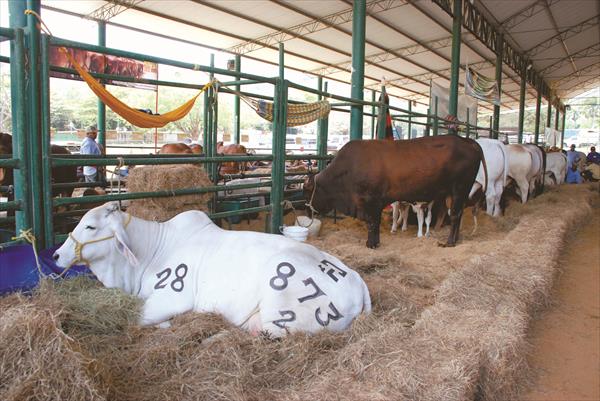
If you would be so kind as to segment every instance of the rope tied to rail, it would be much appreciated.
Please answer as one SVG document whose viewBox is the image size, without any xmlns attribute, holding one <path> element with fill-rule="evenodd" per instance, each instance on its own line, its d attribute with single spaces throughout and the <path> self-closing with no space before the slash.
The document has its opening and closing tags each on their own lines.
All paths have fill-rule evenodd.
<svg viewBox="0 0 600 401">
<path fill-rule="evenodd" d="M 38 270 L 40 277 L 44 277 L 46 276 L 42 271 L 41 266 L 39 260 L 39 256 L 37 252 L 36 239 L 32 232 L 32 229 L 25 230 L 20 230 L 19 236 L 12 237 L 12 240 L 23 240 L 29 243 L 32 247 L 35 258 L 36 266 Z"/>
</svg>

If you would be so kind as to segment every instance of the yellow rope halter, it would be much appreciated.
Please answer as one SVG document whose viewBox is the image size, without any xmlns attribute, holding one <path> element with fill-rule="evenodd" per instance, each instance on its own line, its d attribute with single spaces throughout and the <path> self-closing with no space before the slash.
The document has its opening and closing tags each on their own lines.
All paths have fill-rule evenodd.
<svg viewBox="0 0 600 401">
<path fill-rule="evenodd" d="M 114 233 L 113 235 L 94 240 L 83 242 L 78 241 L 73 235 L 71 231 L 69 234 L 69 237 L 75 244 L 75 257 L 69 265 L 61 274 L 61 277 L 67 271 L 74 265 L 79 264 L 83 264 L 89 267 L 90 265 L 89 261 L 82 256 L 82 251 L 84 246 L 90 244 L 99 242 L 111 239 L 115 237 Z M 131 214 L 127 214 L 128 218 L 124 225 L 125 229 L 128 226 L 131 220 L 132 216 Z"/>
</svg>

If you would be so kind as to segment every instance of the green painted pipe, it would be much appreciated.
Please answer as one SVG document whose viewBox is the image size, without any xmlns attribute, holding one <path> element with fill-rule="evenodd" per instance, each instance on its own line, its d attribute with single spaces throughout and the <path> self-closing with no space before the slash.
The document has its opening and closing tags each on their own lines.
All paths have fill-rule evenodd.
<svg viewBox="0 0 600 401">
<path fill-rule="evenodd" d="M 57 206 L 73 204 L 82 204 L 104 202 L 120 200 L 166 197 L 182 195 L 188 195 L 208 193 L 221 191 L 254 188 L 267 187 L 272 185 L 272 180 L 263 182 L 247 184 L 229 185 L 226 188 L 221 185 L 217 185 L 195 188 L 139 192 L 124 193 L 118 194 L 97 195 L 71 198 L 61 197 L 53 199 L 53 206 Z"/>
<path fill-rule="evenodd" d="M 2 158 L 4 159 L 0 159 L 0 167 L 4 167 L 17 168 L 22 164 L 19 161 L 19 159 L 11 158 Z"/>
<path fill-rule="evenodd" d="M 43 197 L 44 235 L 44 243 L 46 248 L 54 245 L 53 241 L 54 237 L 53 229 L 52 186 L 51 155 L 50 120 L 50 91 L 49 86 L 50 82 L 48 64 L 49 66 L 49 43 L 47 35 L 42 35 L 41 40 L 41 64 L 40 68 L 41 86 L 41 122 L 42 162 L 42 181 Z"/>
<path fill-rule="evenodd" d="M 552 110 L 551 99 L 548 99 L 547 114 L 546 128 L 547 127 L 551 127 L 551 123 L 552 119 L 551 118 L 552 114 Z"/>
<path fill-rule="evenodd" d="M 324 169 L 326 164 L 325 162 L 327 154 L 328 134 L 328 117 L 317 120 L 317 154 L 319 158 L 317 164 L 319 172 Z M 323 77 L 319 75 L 318 82 L 319 91 L 323 90 L 327 91 L 327 87 L 328 83 L 326 81 L 323 86 Z M 318 100 L 322 99 L 322 95 L 319 95 Z"/>
<path fill-rule="evenodd" d="M 106 149 L 106 106 L 99 98 L 97 101 L 97 120 L 98 140 L 98 144 L 100 144 L 105 151 Z M 97 21 L 98 27 L 98 45 L 104 47 L 106 46 L 106 21 Z"/>
<path fill-rule="evenodd" d="M 352 51 L 351 96 L 354 99 L 362 100 L 364 95 L 364 75 L 365 53 L 366 4 L 366 0 L 354 0 L 353 4 L 352 23 Z M 362 140 L 363 136 L 363 107 L 358 105 L 351 106 L 350 131 L 350 140 Z"/>
<path fill-rule="evenodd" d="M 42 249 L 44 248 L 44 217 L 43 213 L 42 162 L 41 104 L 40 53 L 40 33 L 37 18 L 33 15 L 28 15 L 27 18 L 28 57 L 29 63 L 28 90 L 27 94 L 29 106 L 28 112 L 29 118 L 29 129 L 30 183 L 31 197 L 32 231 L 37 240 L 36 245 Z M 27 0 L 27 8 L 40 13 L 40 0 Z"/>
<path fill-rule="evenodd" d="M 538 88 L 537 90 L 536 108 L 535 117 L 535 126 L 534 139 L 534 143 L 537 144 L 539 143 L 540 123 L 541 107 L 542 92 Z"/>
<path fill-rule="evenodd" d="M 275 86 L 274 97 L 274 110 L 272 144 L 273 161 L 271 170 L 272 176 L 271 203 L 271 216 L 269 232 L 274 233 L 278 233 L 283 221 L 283 209 L 282 207 L 283 197 L 285 164 L 285 155 L 287 123 L 287 84 L 284 73 L 284 48 L 283 43 L 279 43 L 279 75 Z"/>
<path fill-rule="evenodd" d="M 412 139 L 412 100 L 409 100 L 408 103 L 408 113 L 409 111 L 408 118 L 408 139 Z"/>
<path fill-rule="evenodd" d="M 241 130 L 240 99 L 239 95 L 236 94 L 234 98 L 234 143 L 240 144 L 241 138 Z M 236 77 L 239 81 L 239 74 L 241 71 L 241 55 L 236 53 L 235 58 L 235 67 Z M 240 90 L 240 83 L 235 83 L 235 89 L 238 93 Z"/>
<path fill-rule="evenodd" d="M 519 105 L 518 128 L 518 142 L 520 145 L 523 141 L 524 118 L 525 108 L 525 98 L 527 78 L 526 77 L 526 70 L 524 69 L 521 75 L 520 90 Z"/>
<path fill-rule="evenodd" d="M 433 125 L 433 136 L 437 136 L 438 134 L 439 121 L 438 114 L 438 98 L 439 97 L 435 96 L 434 102 L 434 106 Z"/>
<path fill-rule="evenodd" d="M 376 92 L 375 90 L 371 90 L 371 100 L 372 104 L 371 109 L 371 140 L 375 139 L 375 134 L 376 114 Z"/>
<path fill-rule="evenodd" d="M 123 162 L 128 165 L 152 165 L 175 164 L 201 164 L 211 162 L 219 163 L 220 162 L 235 162 L 252 161 L 273 160 L 272 156 L 226 156 L 204 157 L 200 156 L 168 157 L 157 158 L 147 156 L 143 157 L 129 157 L 129 155 L 122 155 Z M 81 155 L 63 156 L 52 157 L 52 166 L 78 166 L 87 163 L 100 166 L 119 165 L 119 160 L 116 155 L 110 155 L 106 157 L 100 157 L 93 155 L 89 157 L 81 157 Z"/>
<path fill-rule="evenodd" d="M 451 116 L 457 117 L 459 77 L 460 65 L 460 49 L 462 41 L 461 38 L 462 14 L 462 0 L 454 0 L 453 9 L 452 47 L 451 52 L 451 67 L 450 80 L 449 107 L 448 111 Z"/>
<path fill-rule="evenodd" d="M 0 211 L 13 210 L 22 210 L 22 202 L 19 200 L 14 200 L 16 201 L 12 201 L 4 202 L 0 203 Z"/>
<path fill-rule="evenodd" d="M 29 187 L 28 183 L 29 179 L 28 137 L 26 113 L 26 94 L 24 31 L 18 27 L 15 31 L 15 39 L 10 42 L 11 57 L 13 61 L 10 65 L 11 83 L 11 100 L 12 104 L 11 113 L 12 119 L 13 153 L 19 160 L 18 168 L 14 170 L 15 199 L 19 201 L 22 206 L 20 211 L 16 211 L 15 220 L 16 233 L 30 228 L 31 224 Z M 18 26 L 21 16 L 24 22 L 24 12 L 25 6 L 24 1 L 18 2 L 9 2 L 10 18 L 11 26 Z"/>
</svg>

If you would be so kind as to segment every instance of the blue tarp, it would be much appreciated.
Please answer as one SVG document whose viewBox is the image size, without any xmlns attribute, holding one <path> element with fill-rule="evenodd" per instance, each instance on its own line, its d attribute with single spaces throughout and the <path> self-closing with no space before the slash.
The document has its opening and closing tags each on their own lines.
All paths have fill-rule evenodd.
<svg viewBox="0 0 600 401">
<path fill-rule="evenodd" d="M 27 245 L 19 245 L 0 248 L 0 294 L 5 294 L 17 291 L 27 291 L 37 286 L 39 279 L 39 275 L 35 260 L 35 256 L 31 246 Z M 58 245 L 42 251 L 38 254 L 42 272 L 46 275 L 55 276 L 61 273 L 63 269 L 57 266 L 52 258 L 53 253 L 61 245 Z M 85 266 L 73 266 L 63 277 L 72 277 L 84 274 L 92 274 L 90 270 Z"/>
</svg>

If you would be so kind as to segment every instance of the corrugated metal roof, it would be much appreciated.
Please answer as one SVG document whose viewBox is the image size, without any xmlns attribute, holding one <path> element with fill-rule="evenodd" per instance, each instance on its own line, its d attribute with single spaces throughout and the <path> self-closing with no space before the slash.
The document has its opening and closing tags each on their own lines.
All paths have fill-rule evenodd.
<svg viewBox="0 0 600 401">
<path fill-rule="evenodd" d="M 286 66 L 307 72 L 323 74 L 327 78 L 350 82 L 352 14 L 352 1 L 348 0 L 285 0 L 172 0 L 168 1 L 142 0 L 112 18 L 113 22 L 188 40 L 226 51 L 238 53 L 273 63 L 277 62 L 277 41 L 284 41 L 286 50 Z M 513 47 L 530 55 L 534 67 L 564 100 L 600 84 L 600 54 L 600 1 L 578 0 L 475 0 L 475 6 L 490 17 Z M 448 86 L 451 52 L 451 17 L 433 2 L 421 0 L 367 0 L 367 9 L 365 86 L 378 87 L 379 80 L 384 76 L 390 82 L 389 93 L 427 103 L 430 79 Z M 483 75 L 493 76 L 495 54 L 463 29 L 463 43 L 461 47 L 461 64 L 475 65 Z M 503 70 L 503 107 L 518 108 L 519 82 L 518 73 L 504 65 Z M 87 15 L 110 1 L 71 1 L 43 0 L 42 5 Z M 536 91 L 528 85 L 526 99 L 530 107 L 535 101 Z M 490 110 L 491 105 L 481 104 Z"/>
</svg>

